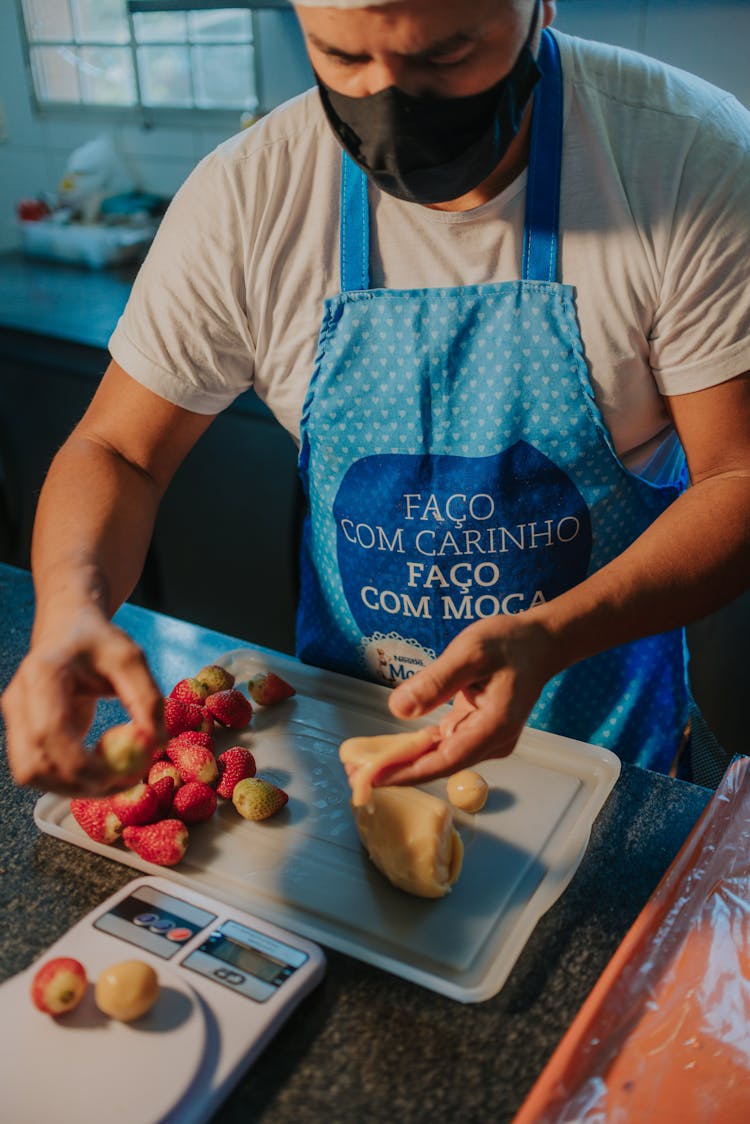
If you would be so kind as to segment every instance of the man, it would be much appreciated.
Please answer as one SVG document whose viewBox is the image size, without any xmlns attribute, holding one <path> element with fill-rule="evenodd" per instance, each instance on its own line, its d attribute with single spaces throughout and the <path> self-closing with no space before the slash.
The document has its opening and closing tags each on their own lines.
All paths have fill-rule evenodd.
<svg viewBox="0 0 750 1124">
<path fill-rule="evenodd" d="M 665 770 L 676 750 L 687 706 L 680 626 L 737 595 L 747 581 L 750 532 L 750 299 L 744 277 L 750 214 L 750 119 L 729 95 L 647 59 L 550 33 L 554 0 L 377 0 L 339 0 L 323 8 L 303 0 L 297 10 L 319 85 L 206 158 L 171 207 L 111 344 L 113 360 L 85 417 L 54 462 L 40 501 L 33 554 L 38 606 L 31 649 L 3 701 L 15 779 L 63 791 L 101 791 L 104 781 L 80 746 L 98 694 L 115 691 L 143 730 L 158 735 L 160 698 L 141 654 L 109 618 L 137 581 L 159 500 L 175 469 L 218 411 L 251 383 L 300 442 L 300 470 L 310 503 L 303 546 L 298 646 L 304 660 L 398 684 L 389 701 L 394 714 L 409 719 L 455 700 L 430 750 L 387 777 L 398 782 L 426 779 L 511 751 L 525 722 L 609 746 L 626 759 Z"/>
</svg>

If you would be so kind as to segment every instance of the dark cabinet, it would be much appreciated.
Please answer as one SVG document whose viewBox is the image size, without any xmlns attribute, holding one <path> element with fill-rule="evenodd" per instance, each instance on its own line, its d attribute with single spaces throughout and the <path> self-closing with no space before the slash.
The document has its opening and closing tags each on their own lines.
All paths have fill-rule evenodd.
<svg viewBox="0 0 750 1124">
<path fill-rule="evenodd" d="M 216 420 L 180 468 L 160 510 L 147 562 L 133 600 L 159 611 L 278 650 L 293 652 L 296 596 L 296 532 L 298 521 L 298 494 L 295 445 L 253 393 L 247 393 Z M 32 527 L 39 492 L 52 457 L 84 412 L 109 359 L 105 350 L 18 331 L 0 330 L 0 560 L 28 568 Z"/>
</svg>

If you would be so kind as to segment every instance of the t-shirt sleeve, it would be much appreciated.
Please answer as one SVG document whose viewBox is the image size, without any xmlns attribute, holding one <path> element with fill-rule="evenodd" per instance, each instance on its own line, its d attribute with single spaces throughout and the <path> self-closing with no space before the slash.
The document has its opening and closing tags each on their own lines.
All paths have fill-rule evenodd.
<svg viewBox="0 0 750 1124">
<path fill-rule="evenodd" d="M 730 95 L 725 96 L 701 122 L 682 168 L 674 171 L 681 177 L 662 283 L 662 290 L 650 340 L 652 369 L 659 388 L 665 395 L 686 393 L 716 385 L 750 369 L 750 286 L 747 279 L 750 256 L 750 114 Z"/>
<path fill-rule="evenodd" d="M 173 199 L 134 283 L 130 298 L 109 342 L 111 356 L 129 375 L 158 395 L 179 406 L 201 414 L 217 414 L 253 383 L 254 342 L 246 308 L 244 225 L 240 218 L 236 197 L 222 159 L 217 150 L 196 167 Z"/>
</svg>

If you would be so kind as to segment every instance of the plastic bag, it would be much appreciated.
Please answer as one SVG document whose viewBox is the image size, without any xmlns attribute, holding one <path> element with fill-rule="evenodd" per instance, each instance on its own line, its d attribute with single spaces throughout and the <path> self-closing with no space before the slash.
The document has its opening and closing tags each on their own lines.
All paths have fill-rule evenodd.
<svg viewBox="0 0 750 1124">
<path fill-rule="evenodd" d="M 58 200 L 61 207 L 69 209 L 74 217 L 80 218 L 85 222 L 92 223 L 98 218 L 102 200 L 108 196 L 132 190 L 134 186 L 132 177 L 109 135 L 103 134 L 74 150 L 67 163 L 65 174 L 58 187 Z"/>
<path fill-rule="evenodd" d="M 646 1124 L 670 1121 L 689 1124 L 746 1124 L 750 1119 L 750 757 L 734 761 L 695 828 L 610 962 L 514 1120 L 514 1124 Z"/>
</svg>

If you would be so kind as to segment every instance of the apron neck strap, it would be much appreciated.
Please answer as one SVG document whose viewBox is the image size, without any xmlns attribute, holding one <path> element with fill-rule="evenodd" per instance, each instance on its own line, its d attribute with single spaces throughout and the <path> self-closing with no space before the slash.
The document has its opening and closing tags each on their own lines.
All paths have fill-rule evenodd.
<svg viewBox="0 0 750 1124">
<path fill-rule="evenodd" d="M 528 175 L 522 270 L 522 280 L 556 281 L 557 266 L 563 106 L 562 73 L 558 47 L 552 35 L 544 30 L 537 61 L 543 76 L 535 91 Z M 369 288 L 369 213 L 366 175 L 347 154 L 343 151 L 340 196 L 340 267 L 342 292 L 365 290 Z"/>
<path fill-rule="evenodd" d="M 562 154 L 563 96 L 562 71 L 558 45 L 549 31 L 545 30 L 542 35 L 537 61 L 543 76 L 535 89 L 526 195 L 526 206 L 522 270 L 522 280 L 556 282 L 559 233 L 559 210 Z"/>
</svg>

